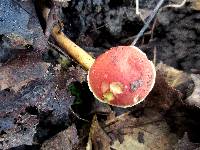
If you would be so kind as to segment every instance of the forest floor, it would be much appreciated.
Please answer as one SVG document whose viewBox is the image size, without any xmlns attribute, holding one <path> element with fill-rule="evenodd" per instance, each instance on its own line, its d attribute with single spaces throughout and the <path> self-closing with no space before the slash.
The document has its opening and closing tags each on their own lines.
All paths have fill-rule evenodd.
<svg viewBox="0 0 200 150">
<path fill-rule="evenodd" d="M 44 150 L 59 149 L 115 150 L 150 149 L 166 150 L 170 149 L 187 150 L 200 149 L 200 122 L 199 118 L 200 112 L 200 15 L 200 0 L 166 0 L 150 25 L 136 45 L 153 61 L 156 68 L 156 81 L 153 89 L 143 102 L 130 108 L 119 108 L 98 102 L 90 91 L 87 84 L 87 72 L 82 67 L 59 48 L 52 37 L 45 39 L 44 28 L 51 30 L 51 23 L 46 23 L 46 28 L 41 22 L 41 17 L 38 13 L 37 6 L 30 0 L 1 0 L 0 5 L 0 100 L 0 149 L 40 149 Z M 146 20 L 157 4 L 157 0 L 140 0 L 139 15 L 136 15 L 135 0 L 70 0 L 68 4 L 59 8 L 59 16 L 64 25 L 63 32 L 73 41 L 93 56 L 96 57 L 112 47 L 122 45 L 130 45 L 143 26 Z"/>
</svg>

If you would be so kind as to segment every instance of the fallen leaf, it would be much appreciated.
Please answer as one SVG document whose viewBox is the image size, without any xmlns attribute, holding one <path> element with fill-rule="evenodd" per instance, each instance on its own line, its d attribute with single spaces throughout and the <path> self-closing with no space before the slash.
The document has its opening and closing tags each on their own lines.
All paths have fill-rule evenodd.
<svg viewBox="0 0 200 150">
<path fill-rule="evenodd" d="M 15 90 L 17 90 L 31 81 L 36 79 L 40 79 L 47 75 L 49 66 L 50 66 L 50 63 L 45 63 L 47 62 L 42 61 L 41 56 L 39 56 L 35 53 L 32 53 L 28 54 L 22 55 L 10 62 L 0 67 L 0 90 L 3 90 L 12 87 L 14 87 Z"/>
<path fill-rule="evenodd" d="M 182 96 L 182 101 L 186 102 L 188 104 L 195 106 L 200 107 L 200 101 L 199 103 L 200 93 L 200 76 L 197 74 L 189 74 L 171 67 L 164 64 L 158 64 L 157 69 L 162 75 L 167 83 L 172 87 L 176 89 L 181 92 Z"/>
<path fill-rule="evenodd" d="M 185 83 L 186 83 L 186 82 L 191 80 L 191 77 L 189 76 L 190 75 L 182 71 L 176 69 L 172 67 L 165 64 L 159 63 L 156 67 L 157 71 L 159 71 L 163 76 L 166 81 L 170 86 L 175 88 L 178 89 L 180 85 Z"/>
<path fill-rule="evenodd" d="M 68 5 L 68 3 L 72 0 L 53 0 L 57 3 L 60 3 L 62 7 L 67 7 Z"/>
<path fill-rule="evenodd" d="M 195 85 L 193 92 L 186 100 L 186 101 L 188 104 L 196 106 L 200 108 L 200 75 L 198 74 L 192 74 L 191 77 Z"/>
<path fill-rule="evenodd" d="M 11 34 L 3 36 L 2 41 L 3 42 L 1 46 L 1 47 L 6 48 L 11 48 L 15 49 L 24 48 L 25 46 L 29 44 L 29 45 L 31 44 L 28 40 L 24 39 L 25 38 L 17 34 L 13 33 L 11 33 Z"/>
<path fill-rule="evenodd" d="M 95 100 L 92 104 L 92 108 L 91 113 L 98 114 L 104 114 L 102 115 L 110 114 L 112 111 L 109 105 L 98 101 L 99 100 Z"/>
<path fill-rule="evenodd" d="M 42 144 L 41 150 L 71 150 L 75 148 L 79 142 L 78 136 L 77 134 L 77 130 L 75 126 L 76 125 L 73 125 L 69 127 L 65 130 L 60 132 L 50 139 L 46 141 Z"/>
<path fill-rule="evenodd" d="M 162 111 L 166 111 L 170 109 L 176 102 L 180 102 L 181 98 L 182 98 L 182 94 L 177 90 L 169 85 L 166 81 L 166 79 L 164 75 L 158 70 L 157 69 L 156 75 L 156 79 L 155 84 L 151 92 L 150 93 L 146 98 L 144 102 L 145 102 L 145 107 L 149 107 Z"/>
<path fill-rule="evenodd" d="M 0 133 L 3 133 L 3 139 L 0 145 L 0 149 L 6 149 L 19 146 L 26 145 L 31 145 L 36 141 L 34 140 L 41 141 L 39 140 L 50 133 L 49 128 L 63 124 L 62 125 L 63 127 L 69 123 L 69 111 L 73 103 L 74 97 L 67 92 L 67 88 L 64 81 L 67 81 L 67 77 L 63 75 L 60 71 L 56 71 L 53 69 L 44 77 L 41 76 L 41 78 L 30 81 L 19 89 L 15 91 L 12 89 L 13 87 L 5 89 L 0 92 L 0 103 L 1 101 L 0 110 Z M 23 77 L 26 72 L 22 72 L 21 75 Z M 54 130 L 50 132 L 57 132 L 57 130 Z M 14 87 L 19 85 L 13 85 Z M 42 127 L 39 125 L 42 124 Z M 37 59 L 34 60 L 37 61 Z"/>
<path fill-rule="evenodd" d="M 44 50 L 44 35 L 42 31 L 42 29 L 39 23 L 32 0 L 21 1 L 5 0 L 1 0 L 1 2 L 0 9 L 2 13 L 1 14 L 0 29 L 0 34 L 9 35 L 7 36 L 14 34 L 21 37 L 21 36 L 30 44 L 34 44 L 32 45 L 36 48 L 43 48 Z"/>
<path fill-rule="evenodd" d="M 190 75 L 190 74 L 184 72 L 180 70 L 174 68 L 170 66 L 161 63 L 157 65 L 157 69 L 163 76 L 165 80 L 169 85 L 170 86 L 176 89 L 182 93 L 182 97 L 185 98 L 189 96 L 192 92 L 194 87 L 194 83 Z"/>
<path fill-rule="evenodd" d="M 93 150 L 91 149 L 98 150 L 110 150 L 110 144 L 111 140 L 110 139 L 105 132 L 101 127 L 98 122 L 97 117 L 95 114 L 92 121 L 92 124 L 90 130 L 88 141 L 87 145 L 86 150 Z"/>
<path fill-rule="evenodd" d="M 191 8 L 198 11 L 200 10 L 200 0 L 190 0 L 191 4 Z"/>
<path fill-rule="evenodd" d="M 120 136 L 118 135 L 123 136 L 123 140 L 122 141 L 114 139 L 114 141 L 111 147 L 112 148 L 118 150 L 125 150 L 123 149 L 130 150 L 135 149 L 139 150 L 154 149 L 161 149 L 159 150 L 167 149 L 171 149 L 173 145 L 177 142 L 177 138 L 174 133 L 170 133 L 170 129 L 167 124 L 166 122 L 159 113 L 154 111 L 150 109 L 146 109 L 143 116 L 139 118 L 135 118 L 129 114 L 126 115 L 125 120 L 121 119 L 114 123 L 108 126 L 106 126 L 105 131 L 110 133 L 109 134 L 109 135 Z M 128 121 L 132 119 L 132 122 Z M 117 135 L 117 129 L 119 133 Z"/>
<path fill-rule="evenodd" d="M 182 139 L 178 140 L 178 142 L 174 147 L 175 150 L 198 150 L 200 148 L 200 144 L 198 143 L 194 143 L 189 140 L 187 132 L 186 131 Z"/>
</svg>

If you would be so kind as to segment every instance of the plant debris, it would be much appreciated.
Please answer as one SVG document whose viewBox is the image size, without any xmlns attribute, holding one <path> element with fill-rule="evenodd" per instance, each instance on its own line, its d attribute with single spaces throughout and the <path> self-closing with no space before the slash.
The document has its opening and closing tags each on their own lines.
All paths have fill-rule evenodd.
<svg viewBox="0 0 200 150">
<path fill-rule="evenodd" d="M 139 7 L 140 15 L 136 14 L 135 0 L 86 0 L 49 0 L 0 0 L 0 7 L 1 12 L 0 19 L 0 132 L 0 149 L 17 149 L 21 150 L 32 149 L 36 150 L 43 149 L 70 149 L 104 150 L 161 149 L 167 149 L 188 150 L 200 148 L 200 122 L 199 118 L 200 112 L 199 105 L 200 69 L 200 29 L 199 0 L 169 0 L 165 2 L 152 23 L 137 44 L 154 64 L 156 68 L 156 77 L 155 86 L 142 103 L 129 108 L 119 108 L 98 102 L 89 90 L 87 83 L 87 72 L 78 64 L 69 57 L 56 42 L 51 35 L 52 26 L 58 24 L 62 32 L 78 45 L 88 51 L 92 56 L 97 57 L 111 47 L 122 45 L 130 45 L 148 18 L 147 18 L 157 4 L 158 0 L 139 0 Z M 131 85 L 133 91 L 143 83 L 139 80 Z M 37 2 L 41 2 L 46 5 L 40 5 L 49 12 L 44 15 Z"/>
<path fill-rule="evenodd" d="M 135 122 L 129 123 L 125 126 L 118 128 L 118 135 L 122 135 L 124 136 L 122 141 L 118 140 L 114 140 L 113 144 L 111 146 L 112 148 L 120 150 L 126 149 L 127 150 L 131 150 L 133 147 L 137 149 L 172 149 L 172 145 L 177 142 L 177 138 L 175 134 L 171 133 L 169 128 L 165 120 L 163 120 L 159 113 L 151 110 L 146 109 L 143 116 L 138 119 L 136 117 Z M 112 131 L 110 131 L 110 134 L 117 134 L 115 133 L 117 129 L 117 128 L 113 126 L 113 128 L 111 125 Z M 125 120 L 122 120 L 116 123 L 116 124 L 120 125 L 125 123 Z M 128 118 L 129 119 L 133 120 L 134 118 L 130 114 L 127 119 L 128 122 Z"/>
<path fill-rule="evenodd" d="M 68 127 L 66 130 L 62 131 L 50 139 L 46 141 L 42 144 L 41 150 L 56 150 L 65 149 L 70 150 L 75 149 L 77 145 L 79 142 L 77 132 L 75 125 L 71 125 L 73 126 Z"/>
<path fill-rule="evenodd" d="M 200 98 L 200 75 L 192 74 L 191 77 L 193 81 L 195 86 L 193 91 L 191 95 L 188 97 L 187 96 L 186 102 L 190 104 L 190 105 L 194 105 L 195 106 L 200 107 L 199 96 Z"/>
<path fill-rule="evenodd" d="M 48 74 L 48 69 L 50 65 L 50 64 L 45 62 L 35 53 L 31 53 L 26 55 L 22 55 L 10 62 L 2 66 L 0 69 L 1 74 L 0 75 L 0 90 L 3 90 L 12 87 L 16 90 L 20 88 L 28 83 L 33 80 L 40 79 L 44 77 Z"/>
<path fill-rule="evenodd" d="M 199 149 L 200 148 L 200 144 L 194 143 L 193 143 L 189 140 L 187 132 L 186 132 L 183 137 L 183 138 L 179 140 L 177 144 L 175 145 L 174 149 L 177 150 L 186 150 Z"/>
<path fill-rule="evenodd" d="M 93 118 L 90 130 L 89 137 L 87 145 L 86 150 L 92 150 L 93 148 L 97 150 L 103 149 L 107 150 L 105 149 L 110 149 L 110 144 L 111 140 L 101 127 L 98 122 L 96 114 Z"/>
</svg>

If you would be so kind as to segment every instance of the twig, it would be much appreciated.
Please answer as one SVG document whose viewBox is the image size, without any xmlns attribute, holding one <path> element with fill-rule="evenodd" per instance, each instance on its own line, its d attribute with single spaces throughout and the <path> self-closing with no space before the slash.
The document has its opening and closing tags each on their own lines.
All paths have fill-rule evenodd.
<svg viewBox="0 0 200 150">
<path fill-rule="evenodd" d="M 136 35 L 128 37 L 125 39 L 123 39 L 119 42 L 121 43 L 125 43 L 132 40 L 138 36 Z M 150 35 L 151 33 L 151 31 L 148 31 L 143 34 L 144 35 Z"/>
<path fill-rule="evenodd" d="M 31 12 L 27 11 L 26 9 L 21 6 L 20 2 L 19 2 L 15 0 L 12 1 L 15 3 L 27 13 L 27 14 L 31 15 Z M 35 17 L 35 16 L 34 15 L 34 17 Z"/>
<path fill-rule="evenodd" d="M 133 41 L 131 45 L 135 45 L 139 39 L 144 33 L 144 32 L 147 28 L 154 17 L 158 11 L 158 10 L 162 4 L 163 4 L 164 0 L 160 0 L 159 2 L 153 11 L 151 15 L 148 19 L 147 21 L 141 30 L 136 36 L 135 40 Z M 184 0 L 179 4 L 170 4 L 163 7 L 160 9 L 167 8 L 171 8 L 169 7 L 175 8 L 179 8 L 184 6 L 187 1 L 188 0 Z M 154 30 L 155 26 L 153 26 L 152 31 Z M 153 34 L 153 32 L 151 37 L 152 39 Z M 137 5 L 136 5 L 136 9 L 137 9 Z M 155 21 L 154 24 L 152 25 L 155 25 Z M 137 0 L 136 1 L 137 4 Z"/>
<path fill-rule="evenodd" d="M 139 15 L 140 14 L 139 9 L 139 0 L 136 0 L 136 14 Z"/>
<path fill-rule="evenodd" d="M 147 21 L 141 30 L 137 35 L 137 36 L 134 41 L 133 41 L 131 45 L 135 45 L 139 39 L 143 34 L 144 32 L 148 27 L 150 23 L 151 22 L 158 11 L 161 5 L 163 4 L 164 0 L 160 0 L 155 8 L 150 16 L 148 17 Z"/>
<path fill-rule="evenodd" d="M 53 48 L 56 49 L 59 53 L 63 54 L 66 58 L 70 59 L 70 57 L 60 48 L 54 44 L 48 41 L 47 43 Z"/>
<path fill-rule="evenodd" d="M 88 123 L 89 121 L 78 116 L 78 114 L 74 112 L 72 108 L 70 108 L 70 110 L 74 116 L 78 118 L 80 120 L 84 121 Z"/>
<path fill-rule="evenodd" d="M 152 28 L 150 32 L 151 32 L 151 36 L 149 41 L 151 41 L 153 39 L 155 27 L 156 27 L 157 18 L 156 18 L 153 23 Z"/>
<path fill-rule="evenodd" d="M 157 50 L 156 45 L 153 50 L 153 63 L 155 67 L 156 65 L 156 60 L 157 54 Z"/>
<path fill-rule="evenodd" d="M 165 8 L 169 8 L 170 7 L 175 8 L 179 8 L 184 6 L 187 1 L 188 0 L 184 0 L 179 4 L 170 4 L 163 7 L 162 9 Z"/>
<path fill-rule="evenodd" d="M 180 4 L 170 4 L 163 7 L 158 11 L 158 13 L 164 8 L 171 8 L 169 7 L 175 8 L 179 8 L 185 5 L 185 4 L 187 0 L 183 0 Z M 156 24 L 157 18 L 156 18 L 153 23 L 151 31 L 151 35 L 150 40 L 154 39 L 153 38 L 154 28 L 155 30 Z M 155 64 L 155 63 L 154 62 L 154 64 Z"/>
<path fill-rule="evenodd" d="M 132 112 L 127 112 L 118 116 L 113 119 L 106 122 L 104 127 L 106 127 L 117 122 L 118 121 L 119 121 L 125 117 L 126 116 L 130 114 Z"/>
</svg>

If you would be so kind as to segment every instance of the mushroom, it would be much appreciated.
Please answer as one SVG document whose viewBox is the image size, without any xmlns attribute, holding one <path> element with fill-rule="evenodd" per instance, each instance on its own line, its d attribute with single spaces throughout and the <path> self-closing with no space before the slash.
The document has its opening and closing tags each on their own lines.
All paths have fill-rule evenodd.
<svg viewBox="0 0 200 150">
<path fill-rule="evenodd" d="M 153 64 L 146 56 L 141 50 L 134 46 L 117 46 L 119 47 L 114 47 L 98 57 L 90 69 L 88 75 L 88 84 L 95 97 L 99 100 L 105 103 L 116 106 L 123 107 L 129 107 L 135 105 L 144 100 L 153 87 L 155 80 L 155 68 Z"/>
<path fill-rule="evenodd" d="M 134 46 L 122 46 L 114 47 L 107 51 L 103 54 L 99 56 L 96 60 L 91 57 L 88 53 L 74 43 L 69 39 L 60 31 L 60 27 L 56 25 L 52 31 L 52 35 L 59 45 L 61 47 L 72 57 L 78 61 L 86 70 L 89 70 L 87 79 L 89 87 L 93 94 L 99 101 L 115 106 L 124 108 L 133 106 L 143 101 L 152 89 L 154 85 L 155 81 L 156 73 L 154 65 L 140 49 Z"/>
</svg>

